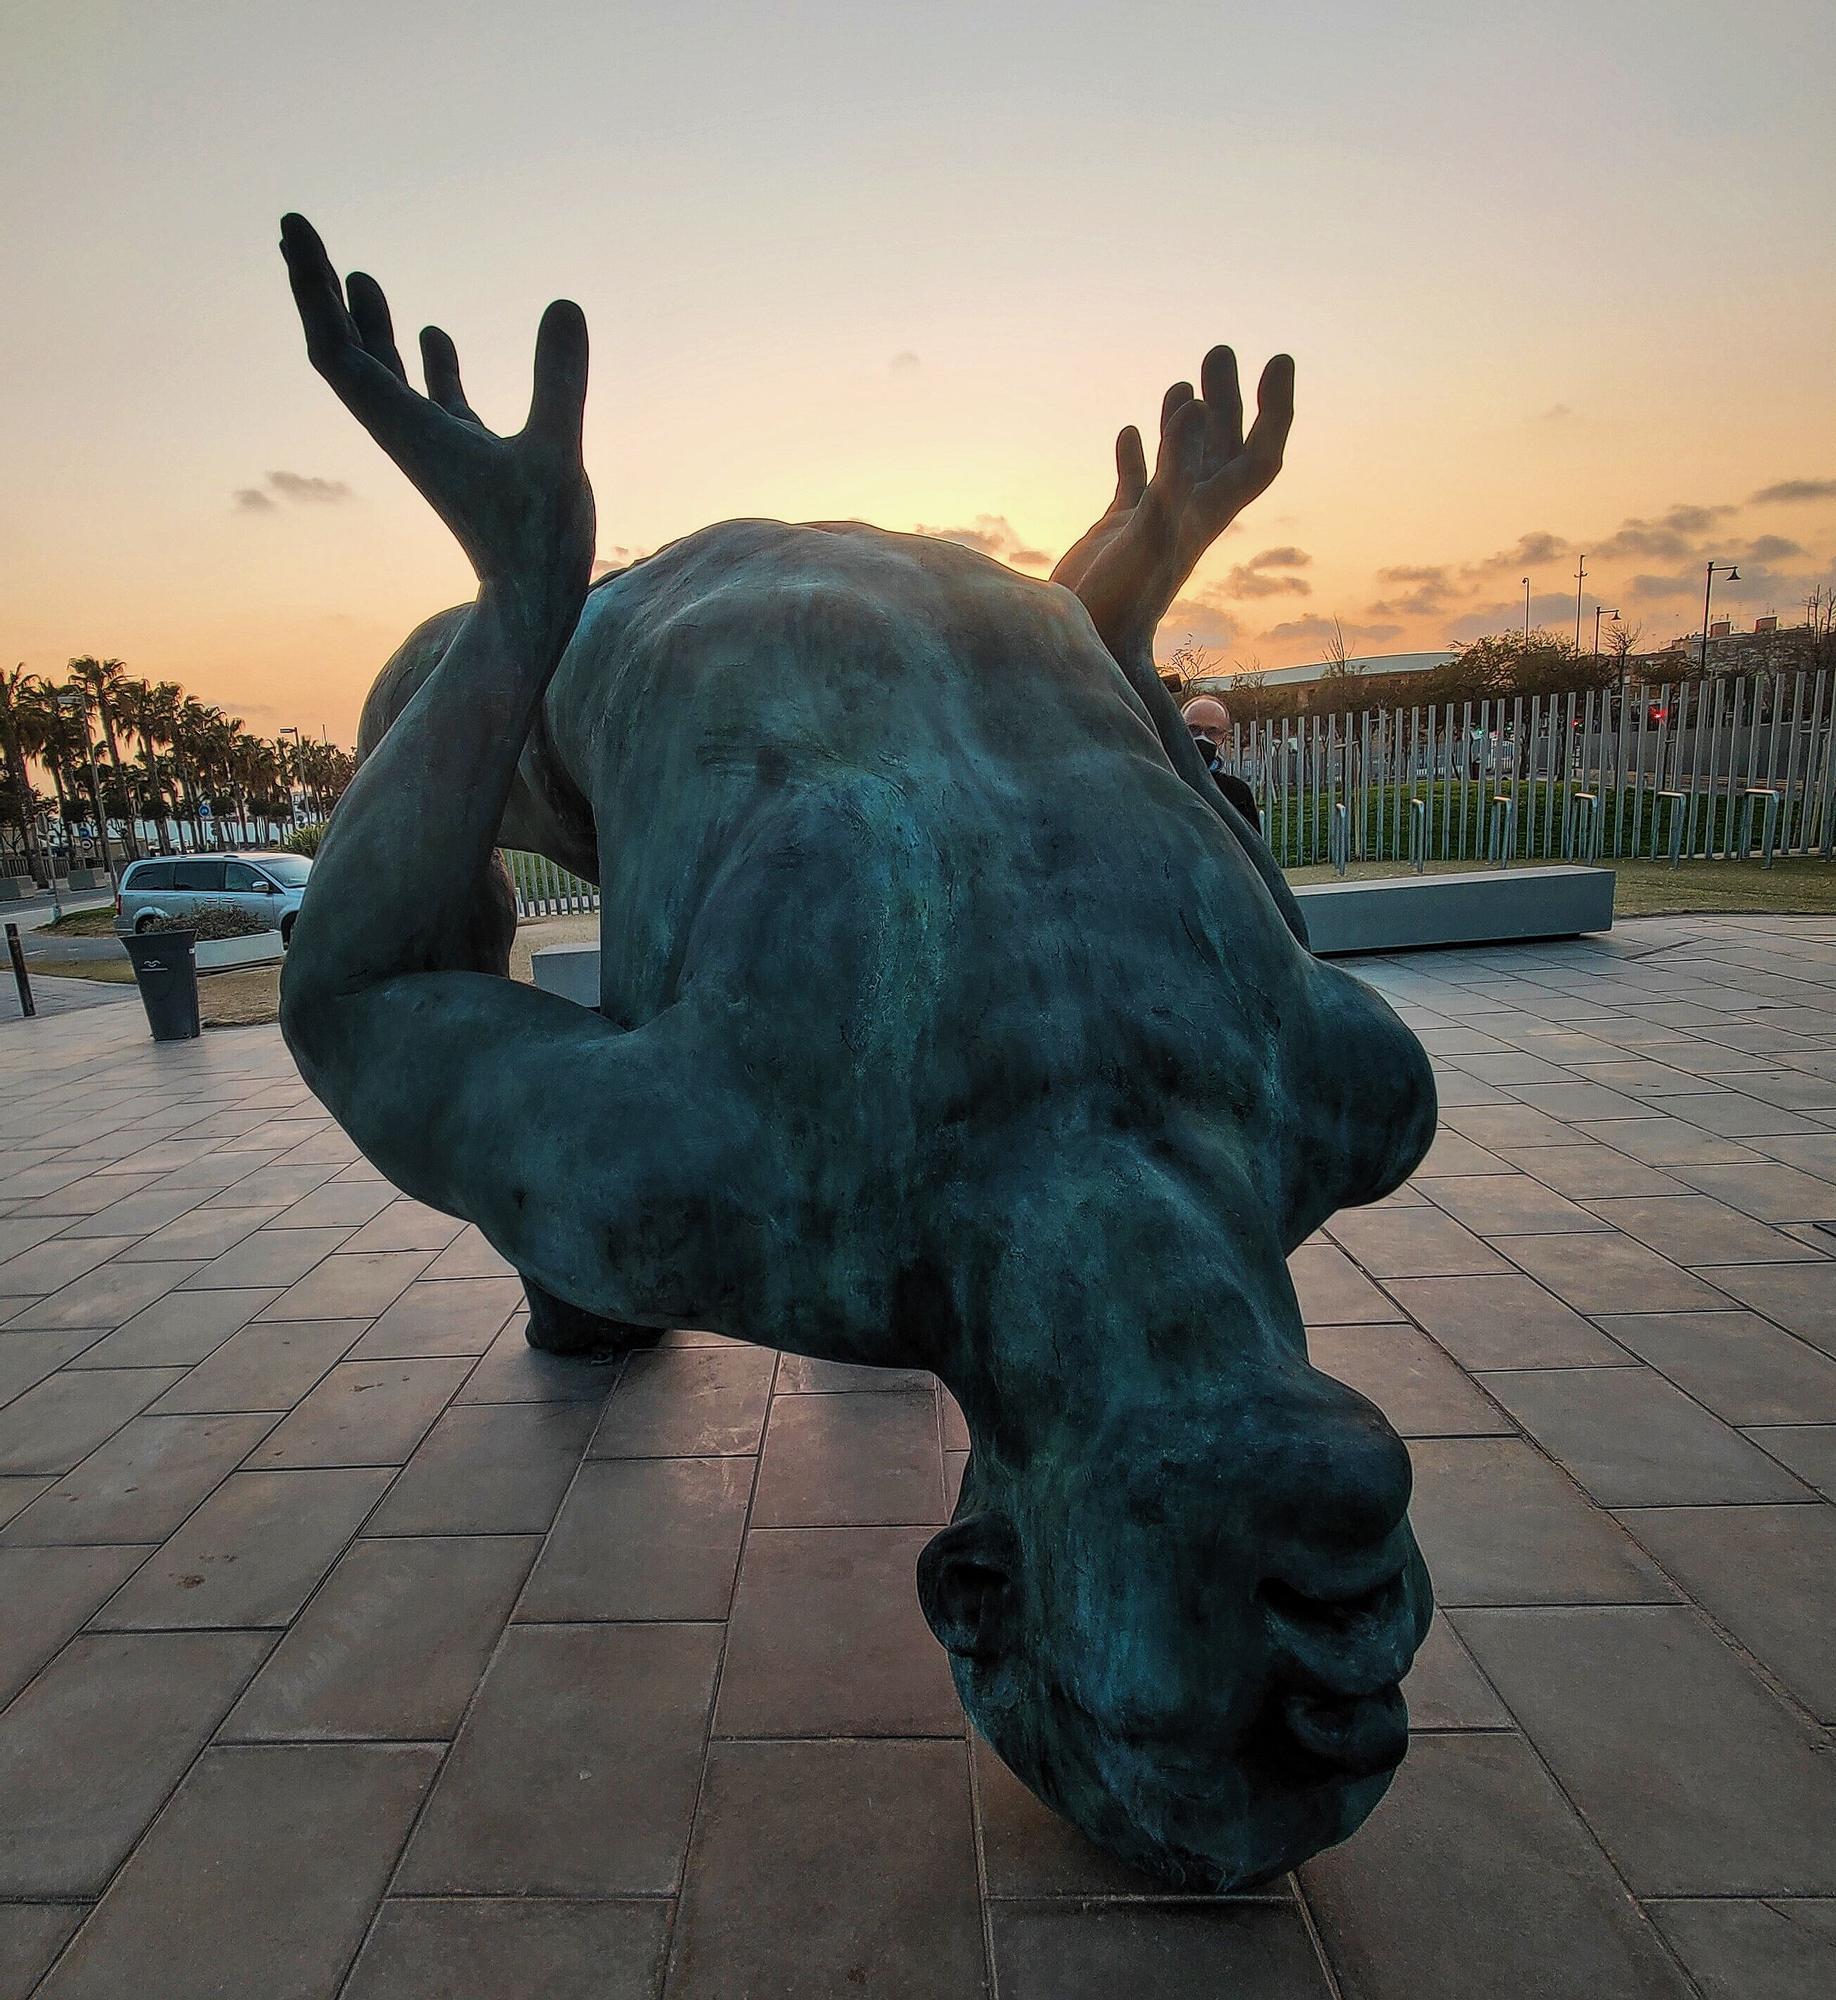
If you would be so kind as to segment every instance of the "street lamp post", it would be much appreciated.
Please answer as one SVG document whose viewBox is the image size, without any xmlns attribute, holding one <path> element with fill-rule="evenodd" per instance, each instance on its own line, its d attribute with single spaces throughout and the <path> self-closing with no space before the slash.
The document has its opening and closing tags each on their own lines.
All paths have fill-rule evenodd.
<svg viewBox="0 0 1836 2000">
<path fill-rule="evenodd" d="M 1576 574 L 1577 585 L 1574 647 L 1577 654 L 1579 653 L 1582 619 L 1583 584 L 1586 574 L 1586 557 L 1583 553 L 1579 558 Z"/>
<path fill-rule="evenodd" d="M 81 714 L 92 784 L 92 797 L 96 814 L 98 836 L 104 870 L 113 880 L 115 872 L 107 834 L 106 815 L 102 798 L 94 741 L 89 726 L 89 697 L 84 693 L 67 690 L 57 695 L 57 706 L 66 713 Z"/>
<path fill-rule="evenodd" d="M 1616 610 L 1606 612 L 1604 606 L 1596 605 L 1593 648 L 1593 659 L 1598 662 L 1600 651 L 1600 627 L 1603 616 L 1609 617 L 1615 622 L 1619 621 L 1621 614 Z"/>
<path fill-rule="evenodd" d="M 1705 587 L 1704 608 L 1700 642 L 1699 663 L 1700 670 L 1705 674 L 1707 670 L 1707 651 L 1713 578 L 1717 571 L 1722 572 L 1729 581 L 1739 581 L 1738 565 L 1711 560 L 1705 567 Z"/>
<path fill-rule="evenodd" d="M 1522 579 L 1524 594 L 1524 634 L 1526 647 L 1529 643 L 1531 626 L 1531 578 L 1527 576 Z"/>
</svg>

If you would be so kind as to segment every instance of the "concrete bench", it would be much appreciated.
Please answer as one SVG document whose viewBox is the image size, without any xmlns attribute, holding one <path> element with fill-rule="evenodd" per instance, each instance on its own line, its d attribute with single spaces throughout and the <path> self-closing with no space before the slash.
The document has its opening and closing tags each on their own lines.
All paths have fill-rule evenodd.
<svg viewBox="0 0 1836 2000">
<path fill-rule="evenodd" d="M 1311 885 L 1295 890 L 1317 955 L 1322 956 L 1574 935 L 1611 929 L 1615 878 L 1611 869 L 1554 865 Z M 533 980 L 539 988 L 589 1007 L 598 1006 L 600 951 L 595 944 L 570 944 L 538 948 L 532 955 Z"/>
<path fill-rule="evenodd" d="M 1295 890 L 1316 953 L 1321 956 L 1565 936 L 1611 929 L 1615 880 L 1612 869 L 1552 865 L 1309 885 Z"/>
</svg>

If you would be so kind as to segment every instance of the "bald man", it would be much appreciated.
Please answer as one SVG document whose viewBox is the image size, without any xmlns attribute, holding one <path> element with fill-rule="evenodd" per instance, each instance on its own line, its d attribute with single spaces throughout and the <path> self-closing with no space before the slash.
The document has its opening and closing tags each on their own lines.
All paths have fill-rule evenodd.
<svg viewBox="0 0 1836 2000">
<path fill-rule="evenodd" d="M 1240 778 L 1223 767 L 1222 757 L 1231 729 L 1230 712 L 1224 703 L 1212 696 L 1197 696 L 1182 709 L 1183 720 L 1205 760 L 1212 778 L 1224 795 L 1253 828 L 1260 832 L 1259 811 L 1249 786 Z"/>
</svg>

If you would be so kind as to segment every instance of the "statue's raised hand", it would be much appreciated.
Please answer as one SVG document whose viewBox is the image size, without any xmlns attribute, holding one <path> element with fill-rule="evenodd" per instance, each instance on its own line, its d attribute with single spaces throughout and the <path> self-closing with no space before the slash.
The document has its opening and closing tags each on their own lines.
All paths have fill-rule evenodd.
<svg viewBox="0 0 1836 2000">
<path fill-rule="evenodd" d="M 1294 363 L 1286 354 L 1272 358 L 1260 378 L 1256 419 L 1246 438 L 1236 360 L 1229 346 L 1218 346 L 1202 362 L 1199 396 L 1187 381 L 1174 384 L 1163 399 L 1156 467 L 1149 479 L 1140 433 L 1130 425 L 1116 439 L 1117 490 L 1108 510 L 1061 560 L 1052 578 L 1077 592 L 1108 644 L 1120 648 L 1144 646 L 1203 555 L 1248 503 L 1266 490 L 1280 469 L 1293 415 Z"/>
<path fill-rule="evenodd" d="M 394 337 L 388 304 L 376 280 L 355 272 L 342 287 L 318 234 L 302 215 L 283 217 L 281 244 L 313 366 L 452 530 L 484 585 L 503 587 L 547 616 L 573 620 L 589 578 L 594 550 L 594 504 L 582 460 L 582 424 L 588 367 L 588 336 L 583 314 L 573 302 L 557 301 L 543 315 L 536 341 L 533 398 L 523 430 L 506 438 L 487 429 L 466 402 L 453 341 L 437 327 L 424 328 L 420 341 L 427 395 L 411 388 Z"/>
</svg>

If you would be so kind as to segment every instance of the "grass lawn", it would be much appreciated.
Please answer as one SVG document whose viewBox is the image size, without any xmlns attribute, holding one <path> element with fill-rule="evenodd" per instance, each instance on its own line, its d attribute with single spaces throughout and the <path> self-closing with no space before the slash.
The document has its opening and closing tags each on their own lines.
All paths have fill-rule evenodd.
<svg viewBox="0 0 1836 2000">
<path fill-rule="evenodd" d="M 40 935 L 61 936 L 104 937 L 114 935 L 114 913 L 112 905 L 66 913 L 51 923 L 40 927 Z"/>
</svg>

